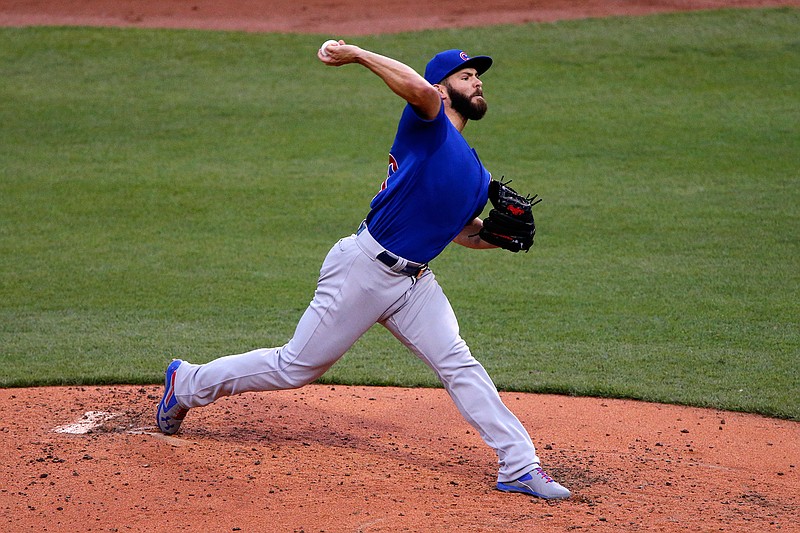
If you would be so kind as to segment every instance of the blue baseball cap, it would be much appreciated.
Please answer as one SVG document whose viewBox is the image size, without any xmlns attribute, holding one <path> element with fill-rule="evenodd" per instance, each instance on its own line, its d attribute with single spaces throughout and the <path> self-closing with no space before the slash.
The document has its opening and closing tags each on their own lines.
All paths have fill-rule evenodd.
<svg viewBox="0 0 800 533">
<path fill-rule="evenodd" d="M 475 68 L 479 76 L 491 67 L 493 61 L 491 57 L 487 56 L 480 56 L 470 57 L 463 50 L 455 49 L 451 49 L 439 53 L 430 60 L 426 66 L 424 78 L 431 84 L 437 84 L 455 72 L 467 68 Z"/>
</svg>

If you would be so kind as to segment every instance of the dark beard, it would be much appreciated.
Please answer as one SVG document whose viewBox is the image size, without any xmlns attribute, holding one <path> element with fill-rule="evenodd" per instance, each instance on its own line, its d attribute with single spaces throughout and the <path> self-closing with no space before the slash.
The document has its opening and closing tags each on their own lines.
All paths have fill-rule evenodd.
<svg viewBox="0 0 800 533">
<path fill-rule="evenodd" d="M 454 89 L 447 84 L 442 83 L 447 87 L 451 103 L 451 107 L 463 117 L 469 120 L 480 120 L 485 114 L 488 108 L 486 101 L 482 97 L 479 99 L 474 99 Z"/>
</svg>

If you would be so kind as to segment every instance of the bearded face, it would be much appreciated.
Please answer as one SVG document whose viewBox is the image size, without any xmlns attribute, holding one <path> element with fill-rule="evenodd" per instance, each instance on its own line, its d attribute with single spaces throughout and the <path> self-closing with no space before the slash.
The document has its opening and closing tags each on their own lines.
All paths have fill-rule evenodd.
<svg viewBox="0 0 800 533">
<path fill-rule="evenodd" d="M 451 107 L 463 117 L 469 120 L 480 120 L 485 114 L 488 108 L 488 104 L 483 97 L 482 88 L 471 88 L 467 91 L 463 91 L 456 88 L 445 79 L 441 84 L 447 88 L 449 97 L 451 102 Z"/>
</svg>

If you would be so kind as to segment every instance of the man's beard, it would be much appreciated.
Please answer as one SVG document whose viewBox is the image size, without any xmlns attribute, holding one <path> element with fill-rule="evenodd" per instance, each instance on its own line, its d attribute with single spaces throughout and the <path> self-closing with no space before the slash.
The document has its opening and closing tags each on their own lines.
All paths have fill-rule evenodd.
<svg viewBox="0 0 800 533">
<path fill-rule="evenodd" d="M 473 98 L 452 88 L 452 87 L 446 84 L 451 103 L 451 107 L 463 117 L 469 120 L 480 120 L 485 114 L 488 108 L 488 105 L 483 97 L 477 98 Z M 473 97 L 476 95 L 473 92 Z"/>
</svg>

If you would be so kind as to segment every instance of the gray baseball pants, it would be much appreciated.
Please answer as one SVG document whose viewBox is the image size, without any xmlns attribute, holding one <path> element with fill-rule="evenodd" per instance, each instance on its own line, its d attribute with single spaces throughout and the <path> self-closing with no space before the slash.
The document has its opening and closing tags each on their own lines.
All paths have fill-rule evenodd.
<svg viewBox="0 0 800 533">
<path fill-rule="evenodd" d="M 380 323 L 434 371 L 464 418 L 476 429 L 484 441 L 497 452 L 499 460 L 498 482 L 514 481 L 538 465 L 539 460 L 530 437 L 520 422 L 503 403 L 490 377 L 460 336 L 458 324 L 450 304 L 430 269 L 417 279 L 394 271 L 375 259 L 384 249 L 365 231 L 340 240 L 332 247 L 323 264 L 314 298 L 300 320 L 291 340 L 282 347 L 258 349 L 242 354 L 223 357 L 201 365 L 185 363 L 178 368 L 175 380 L 175 395 L 182 406 L 188 408 L 204 406 L 221 397 L 247 392 L 298 388 L 320 378 L 374 323 Z"/>
</svg>

